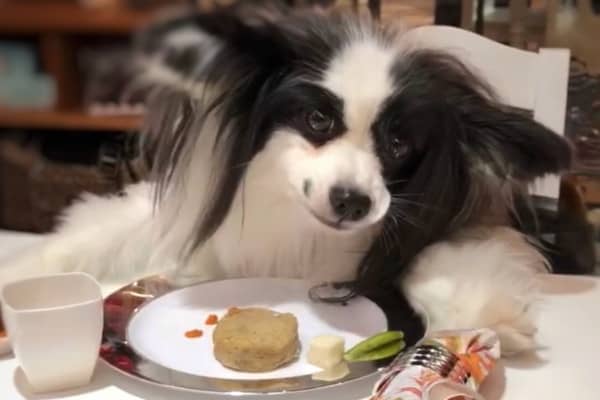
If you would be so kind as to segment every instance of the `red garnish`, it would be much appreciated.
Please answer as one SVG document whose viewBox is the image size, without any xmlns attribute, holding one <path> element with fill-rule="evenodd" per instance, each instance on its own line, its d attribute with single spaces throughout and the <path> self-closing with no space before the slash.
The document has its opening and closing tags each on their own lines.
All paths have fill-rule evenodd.
<svg viewBox="0 0 600 400">
<path fill-rule="evenodd" d="M 214 314 L 210 314 L 207 318 L 205 322 L 206 325 L 216 325 L 218 322 L 218 316 Z"/>
<path fill-rule="evenodd" d="M 198 338 L 203 336 L 203 332 L 202 330 L 195 329 L 185 332 L 185 337 L 190 338 Z"/>
<path fill-rule="evenodd" d="M 118 355 L 112 360 L 112 364 L 117 366 L 119 369 L 130 372 L 133 371 L 134 367 L 134 363 L 132 359 L 126 356 L 122 355 Z"/>
</svg>

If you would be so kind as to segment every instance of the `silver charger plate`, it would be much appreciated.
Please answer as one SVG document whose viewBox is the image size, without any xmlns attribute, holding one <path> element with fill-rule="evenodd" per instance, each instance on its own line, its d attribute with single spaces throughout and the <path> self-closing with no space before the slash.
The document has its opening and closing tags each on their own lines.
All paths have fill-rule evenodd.
<svg viewBox="0 0 600 400">
<path fill-rule="evenodd" d="M 125 286 L 106 298 L 104 304 L 104 327 L 100 358 L 110 366 L 120 372 L 145 382 L 198 393 L 228 395 L 284 394 L 323 389 L 346 384 L 375 375 L 390 362 L 350 363 L 350 374 L 338 381 L 326 382 L 312 379 L 312 374 L 320 370 L 305 362 L 308 343 L 312 337 L 324 334 L 337 334 L 345 337 L 347 348 L 373 334 L 387 329 L 388 324 L 384 312 L 369 299 L 358 296 L 341 305 L 312 301 L 308 295 L 310 284 L 302 280 L 266 278 L 236 279 L 204 282 L 188 286 L 177 285 L 163 277 L 153 276 Z M 270 373 L 242 373 L 224 368 L 214 358 L 212 351 L 212 326 L 205 325 L 205 319 L 210 314 L 224 315 L 229 307 L 265 307 L 282 312 L 292 312 L 298 320 L 301 350 L 298 358 L 290 364 Z M 185 337 L 185 331 L 198 328 L 205 333 L 201 338 L 191 339 Z"/>
</svg>

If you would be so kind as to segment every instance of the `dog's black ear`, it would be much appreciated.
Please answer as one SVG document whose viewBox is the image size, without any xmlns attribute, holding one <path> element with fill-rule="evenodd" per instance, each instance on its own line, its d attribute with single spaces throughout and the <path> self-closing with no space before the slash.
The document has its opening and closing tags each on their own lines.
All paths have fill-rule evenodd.
<svg viewBox="0 0 600 400">
<path fill-rule="evenodd" d="M 509 177 L 527 182 L 547 174 L 558 173 L 568 168 L 571 162 L 572 149 L 565 139 L 541 124 L 535 121 L 525 112 L 502 105 L 497 99 L 497 95 L 490 85 L 453 55 L 439 51 L 420 50 L 409 53 L 410 62 L 400 63 L 396 72 L 406 80 L 406 84 L 415 91 L 414 97 L 425 99 L 431 102 L 445 115 L 452 117 L 451 130 L 473 163 L 479 163 L 492 170 L 499 178 Z"/>
<path fill-rule="evenodd" d="M 278 22 L 292 11 L 282 2 L 271 2 L 246 0 L 229 6 L 218 6 L 206 12 L 185 12 L 178 16 L 171 16 L 163 21 L 158 21 L 138 33 L 136 40 L 136 46 L 138 53 L 169 68 L 177 75 L 194 80 L 207 80 L 206 74 L 216 73 L 209 68 L 217 65 L 224 69 L 233 68 L 239 69 L 245 66 L 254 70 L 258 67 L 279 67 L 294 60 L 294 52 L 290 46 L 288 34 Z"/>
<path fill-rule="evenodd" d="M 290 9 L 281 2 L 247 1 L 238 2 L 235 6 L 219 8 L 209 13 L 198 14 L 193 18 L 196 27 L 222 41 L 228 47 L 238 54 L 243 55 L 259 63 L 274 66 L 280 65 L 295 57 L 288 43 L 287 35 L 282 30 L 278 22 L 290 13 Z"/>
<path fill-rule="evenodd" d="M 147 126 L 144 138 L 149 147 L 157 149 L 153 167 L 157 182 L 156 190 L 159 201 L 170 185 L 182 184 L 174 176 L 177 171 L 187 171 L 206 119 L 214 114 L 219 122 L 210 131 L 215 137 L 212 145 L 216 156 L 211 176 L 212 196 L 205 201 L 197 219 L 196 237 L 191 238 L 190 248 L 195 248 L 214 233 L 227 215 L 246 169 L 252 158 L 268 138 L 260 117 L 261 107 L 291 66 L 311 43 L 303 39 L 309 31 L 281 22 L 293 12 L 280 1 L 243 0 L 232 6 L 217 7 L 205 12 L 194 11 L 156 23 L 138 35 L 136 45 L 140 58 L 141 80 L 153 89 L 147 105 Z"/>
<path fill-rule="evenodd" d="M 521 111 L 504 107 L 482 99 L 470 99 L 468 103 L 460 106 L 461 119 L 466 126 L 465 139 L 466 150 L 469 156 L 474 156 L 476 162 L 482 162 L 487 165 L 501 178 L 507 177 L 523 182 L 528 182 L 548 174 L 561 173 L 570 167 L 572 156 L 572 148 L 565 139 Z"/>
</svg>

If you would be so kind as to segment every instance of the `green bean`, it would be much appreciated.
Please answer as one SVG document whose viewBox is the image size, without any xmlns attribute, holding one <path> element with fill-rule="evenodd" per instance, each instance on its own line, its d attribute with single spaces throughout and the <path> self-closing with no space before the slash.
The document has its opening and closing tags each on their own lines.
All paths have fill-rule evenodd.
<svg viewBox="0 0 600 400">
<path fill-rule="evenodd" d="M 399 353 L 405 346 L 405 342 L 403 341 L 404 335 L 402 331 L 390 331 L 377 334 L 359 343 L 349 350 L 344 355 L 344 359 L 349 362 L 366 361 L 371 361 L 383 359 L 391 357 Z"/>
</svg>

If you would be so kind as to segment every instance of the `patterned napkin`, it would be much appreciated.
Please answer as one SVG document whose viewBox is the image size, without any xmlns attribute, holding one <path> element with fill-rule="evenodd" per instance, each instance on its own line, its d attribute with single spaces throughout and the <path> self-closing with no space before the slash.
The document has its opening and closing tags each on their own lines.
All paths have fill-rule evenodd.
<svg viewBox="0 0 600 400">
<path fill-rule="evenodd" d="M 399 356 L 384 372 L 382 377 L 376 385 L 370 400 L 484 400 L 482 396 L 477 392 L 481 384 L 493 368 L 500 355 L 500 344 L 496 333 L 488 329 L 460 331 L 442 331 L 431 335 Z"/>
</svg>

